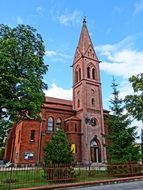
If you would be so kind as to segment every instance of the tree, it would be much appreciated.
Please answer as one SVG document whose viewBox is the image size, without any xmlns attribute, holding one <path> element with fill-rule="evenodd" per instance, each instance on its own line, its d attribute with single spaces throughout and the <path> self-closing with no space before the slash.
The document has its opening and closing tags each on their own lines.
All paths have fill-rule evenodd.
<svg viewBox="0 0 143 190">
<path fill-rule="evenodd" d="M 139 148 L 135 146 L 135 139 L 137 138 L 136 127 L 130 127 L 131 121 L 128 117 L 126 113 L 125 115 L 124 112 L 123 100 L 119 98 L 119 91 L 117 90 L 118 84 L 115 83 L 117 82 L 113 79 L 112 87 L 113 89 L 113 99 L 110 100 L 111 104 L 110 109 L 111 109 L 113 113 L 108 116 L 107 123 L 109 129 L 109 133 L 107 137 L 107 142 L 108 142 L 107 146 L 108 158 L 110 163 L 120 163 L 135 162 L 139 160 Z"/>
<path fill-rule="evenodd" d="M 6 133 L 9 127 L 10 128 L 12 124 L 13 123 L 11 123 L 7 120 L 1 119 L 0 122 L 0 146 L 1 148 L 4 144 L 4 138 L 6 137 Z"/>
<path fill-rule="evenodd" d="M 45 163 L 62 164 L 70 164 L 73 160 L 73 158 L 70 145 L 67 138 L 66 133 L 62 130 L 64 129 L 59 128 L 53 135 L 51 141 L 47 142 L 47 143 L 44 150 L 45 154 L 44 158 L 45 162 Z"/>
<path fill-rule="evenodd" d="M 47 66 L 44 63 L 43 57 L 45 51 L 42 38 L 36 31 L 35 29 L 29 26 L 19 25 L 15 28 L 11 28 L 6 25 L 1 24 L 0 27 L 0 119 L 10 118 L 8 119 L 11 120 L 16 121 L 24 118 L 28 116 L 36 118 L 41 109 L 41 106 L 44 100 L 44 96 L 43 89 L 47 89 L 47 85 L 42 81 L 43 77 L 47 70 Z"/>
<path fill-rule="evenodd" d="M 134 93 L 133 95 L 129 95 L 125 97 L 125 99 L 126 109 L 127 109 L 129 114 L 133 116 L 133 118 L 137 119 L 138 121 L 142 121 L 142 125 L 143 123 L 143 73 L 136 75 L 135 77 L 133 74 L 133 76 L 129 78 L 129 82 L 133 83 L 132 84 L 132 88 L 133 86 Z M 143 161 L 143 128 L 142 126 L 141 133 L 141 145 L 142 159 Z"/>
<path fill-rule="evenodd" d="M 143 129 L 141 129 L 141 146 L 142 158 L 142 163 L 143 161 Z"/>
<path fill-rule="evenodd" d="M 139 74 L 137 76 L 133 76 L 129 78 L 129 80 L 132 84 L 133 90 L 134 90 L 134 94 L 133 95 L 129 95 L 125 97 L 125 101 L 126 107 L 128 111 L 128 113 L 132 115 L 133 117 L 139 121 L 139 120 L 143 121 L 143 73 Z"/>
</svg>

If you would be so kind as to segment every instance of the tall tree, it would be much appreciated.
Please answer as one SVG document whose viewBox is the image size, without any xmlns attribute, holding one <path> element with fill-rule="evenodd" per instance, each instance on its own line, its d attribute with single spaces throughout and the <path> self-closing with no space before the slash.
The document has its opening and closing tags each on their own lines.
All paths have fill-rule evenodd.
<svg viewBox="0 0 143 190">
<path fill-rule="evenodd" d="M 127 109 L 129 114 L 133 116 L 133 118 L 137 119 L 138 121 L 142 121 L 141 138 L 141 145 L 142 159 L 143 161 L 143 73 L 136 75 L 135 77 L 133 74 L 133 76 L 129 78 L 129 82 L 133 83 L 132 84 L 132 88 L 133 86 L 134 93 L 133 95 L 129 95 L 125 97 L 125 101 L 126 109 Z"/>
<path fill-rule="evenodd" d="M 43 58 L 45 51 L 42 38 L 36 31 L 35 29 L 29 26 L 19 25 L 15 28 L 11 28 L 6 25 L 1 24 L 0 27 L 0 120 L 7 117 L 11 120 L 19 120 L 26 116 L 32 117 L 36 117 L 37 113 L 39 113 L 41 108 L 42 103 L 44 99 L 43 89 L 47 89 L 47 85 L 42 81 L 43 77 L 47 70 L 47 66 L 44 64 L 44 60 Z"/>
<path fill-rule="evenodd" d="M 133 90 L 134 90 L 134 94 L 133 95 L 129 95 L 125 97 L 125 101 L 126 107 L 130 115 L 131 114 L 135 119 L 143 121 L 143 73 L 140 74 L 136 75 L 138 76 L 133 76 L 129 78 L 129 80 L 132 84 Z"/>
<path fill-rule="evenodd" d="M 129 127 L 131 123 L 131 121 L 125 113 L 124 115 L 124 111 L 123 100 L 119 98 L 119 92 L 117 89 L 118 85 L 115 80 L 114 78 L 113 81 L 112 85 L 113 91 L 113 97 L 110 102 L 111 104 L 110 108 L 112 112 L 108 117 L 107 122 L 109 130 L 109 133 L 107 137 L 108 144 L 107 145 L 108 159 L 110 163 L 119 163 L 134 162 L 139 160 L 139 151 L 138 147 L 135 147 L 135 139 L 137 138 L 136 127 Z"/>
<path fill-rule="evenodd" d="M 141 129 L 141 149 L 142 157 L 141 155 L 142 159 L 141 157 L 143 163 L 143 129 Z"/>
<path fill-rule="evenodd" d="M 6 133 L 9 127 L 10 128 L 12 124 L 12 123 L 7 120 L 1 119 L 0 120 L 0 146 L 1 148 L 4 144 L 4 140 L 6 136 Z"/>
<path fill-rule="evenodd" d="M 59 128 L 53 135 L 51 141 L 46 143 L 48 144 L 46 145 L 44 150 L 45 154 L 44 158 L 45 162 L 49 164 L 49 163 L 58 164 L 69 164 L 73 161 L 73 157 L 70 145 L 67 138 L 66 133 L 62 130 L 64 129 Z"/>
</svg>

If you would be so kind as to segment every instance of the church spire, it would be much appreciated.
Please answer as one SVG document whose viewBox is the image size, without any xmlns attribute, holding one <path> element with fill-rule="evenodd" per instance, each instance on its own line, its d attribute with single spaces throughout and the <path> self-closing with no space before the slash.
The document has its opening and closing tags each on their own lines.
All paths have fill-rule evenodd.
<svg viewBox="0 0 143 190">
<path fill-rule="evenodd" d="M 90 38 L 88 30 L 86 24 L 86 17 L 84 17 L 83 22 L 83 24 L 79 40 L 78 44 L 78 48 L 83 55 L 85 54 L 89 46 L 92 46 L 93 48 L 92 42 Z"/>
</svg>

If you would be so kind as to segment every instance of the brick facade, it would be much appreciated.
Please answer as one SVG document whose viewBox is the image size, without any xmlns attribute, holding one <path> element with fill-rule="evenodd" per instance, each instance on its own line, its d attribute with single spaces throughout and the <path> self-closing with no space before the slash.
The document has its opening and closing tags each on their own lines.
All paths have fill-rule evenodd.
<svg viewBox="0 0 143 190">
<path fill-rule="evenodd" d="M 43 150 L 46 142 L 49 141 L 53 133 L 59 125 L 64 129 L 67 135 L 69 141 L 75 148 L 74 156 L 75 162 L 80 162 L 86 164 L 90 163 L 89 162 L 105 164 L 107 160 L 106 155 L 106 150 L 104 146 L 105 142 L 104 135 L 107 130 L 104 122 L 104 118 L 108 113 L 107 111 L 103 111 L 102 102 L 102 98 L 100 78 L 99 61 L 97 57 L 89 35 L 85 20 L 84 20 L 77 48 L 75 54 L 73 62 L 73 101 L 65 100 L 49 97 L 45 97 L 45 101 L 43 105 L 41 110 L 42 116 L 42 122 L 35 121 L 31 120 L 25 120 L 13 127 L 8 136 L 6 150 L 5 155 L 5 159 L 12 162 L 17 165 L 24 164 L 34 164 L 38 163 L 43 160 L 44 153 Z"/>
</svg>

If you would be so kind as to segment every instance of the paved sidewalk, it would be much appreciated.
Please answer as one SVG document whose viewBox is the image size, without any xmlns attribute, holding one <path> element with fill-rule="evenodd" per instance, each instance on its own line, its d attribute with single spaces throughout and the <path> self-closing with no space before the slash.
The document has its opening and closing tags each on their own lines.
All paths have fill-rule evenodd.
<svg viewBox="0 0 143 190">
<path fill-rule="evenodd" d="M 58 184 L 45 186 L 41 187 L 26 188 L 16 189 L 19 190 L 44 190 L 59 189 L 65 189 L 69 187 L 81 187 L 86 186 L 101 185 L 111 184 L 118 183 L 126 182 L 137 181 L 143 180 L 143 176 L 135 176 L 133 177 L 119 178 L 107 180 L 102 180 L 86 182 L 70 183 Z"/>
</svg>

